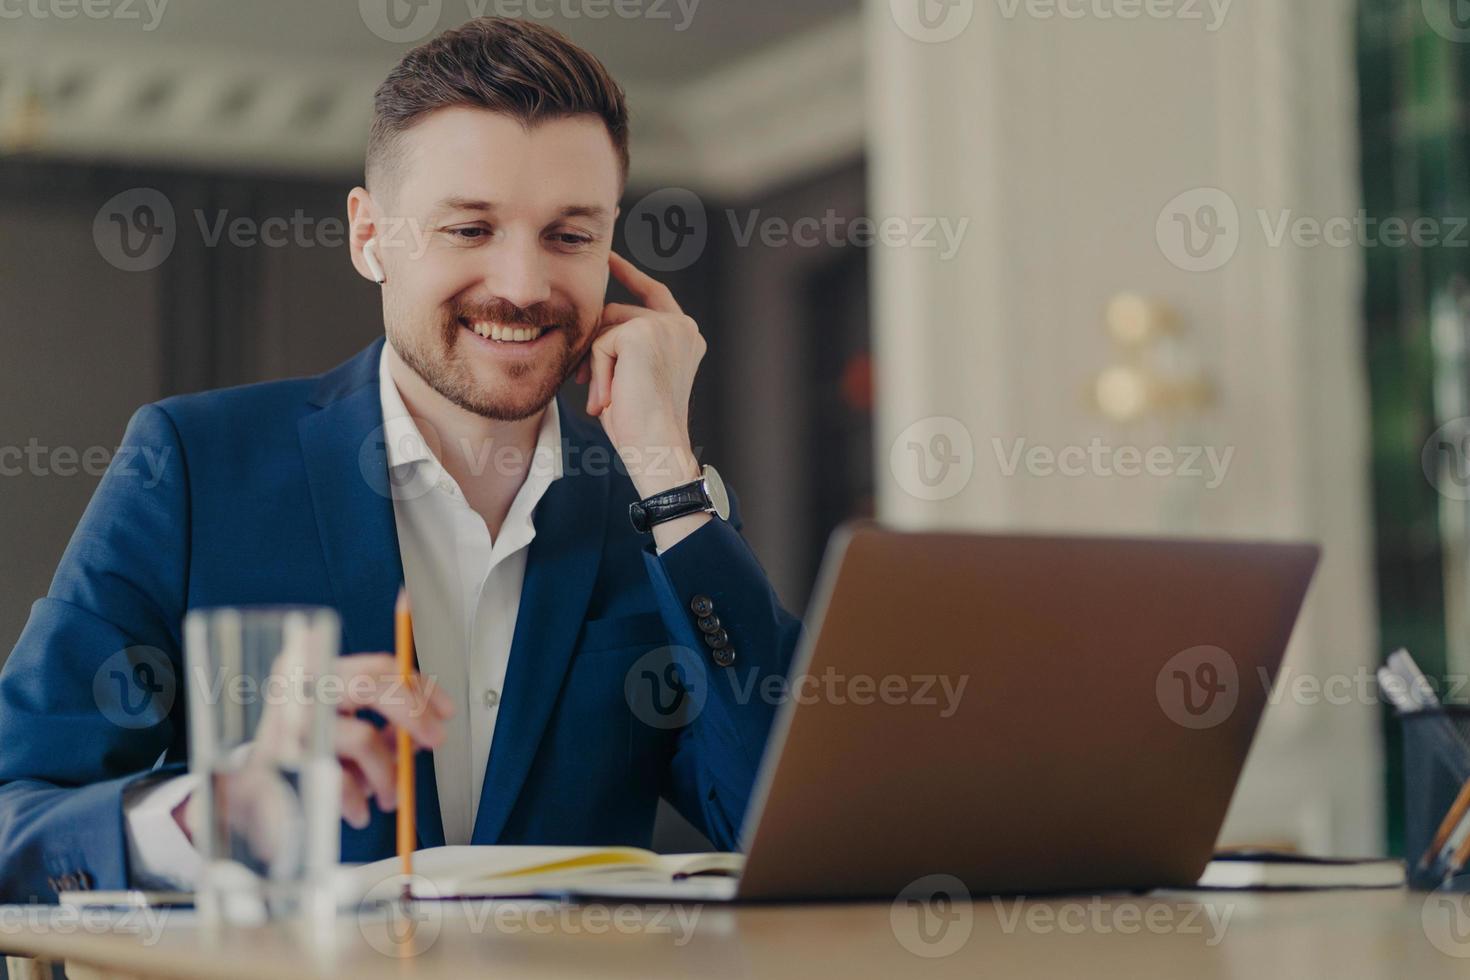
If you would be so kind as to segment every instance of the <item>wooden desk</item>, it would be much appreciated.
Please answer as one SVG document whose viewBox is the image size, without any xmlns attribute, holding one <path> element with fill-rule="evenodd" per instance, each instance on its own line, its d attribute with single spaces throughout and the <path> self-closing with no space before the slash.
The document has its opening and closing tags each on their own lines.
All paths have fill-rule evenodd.
<svg viewBox="0 0 1470 980">
<path fill-rule="evenodd" d="M 585 906 L 519 902 L 444 904 L 417 923 L 413 939 L 394 943 L 383 919 L 346 917 L 306 944 L 285 925 L 208 936 L 178 912 L 155 928 L 137 919 L 138 935 L 90 934 L 73 918 L 69 932 L 18 918 L 15 906 L 0 908 L 0 946 L 8 952 L 66 961 L 69 977 L 308 978 L 340 976 L 358 979 L 481 976 L 542 978 L 771 977 L 813 978 L 1035 976 L 1242 978 L 1470 977 L 1470 897 L 1426 896 L 1398 891 L 1271 894 L 1179 893 L 1022 902 L 984 899 L 947 909 L 894 907 L 886 903 L 764 907 Z M 920 910 L 928 916 L 929 941 L 920 937 L 916 925 Z"/>
</svg>

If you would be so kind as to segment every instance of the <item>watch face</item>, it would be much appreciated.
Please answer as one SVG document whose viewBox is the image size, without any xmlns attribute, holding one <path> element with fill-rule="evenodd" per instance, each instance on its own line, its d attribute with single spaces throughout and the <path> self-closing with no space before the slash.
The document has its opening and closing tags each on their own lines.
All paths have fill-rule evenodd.
<svg viewBox="0 0 1470 980">
<path fill-rule="evenodd" d="M 722 479 L 716 469 L 710 465 L 705 465 L 703 469 L 703 475 L 706 492 L 717 516 L 724 520 L 728 520 L 730 512 L 729 502 L 725 486 Z"/>
</svg>

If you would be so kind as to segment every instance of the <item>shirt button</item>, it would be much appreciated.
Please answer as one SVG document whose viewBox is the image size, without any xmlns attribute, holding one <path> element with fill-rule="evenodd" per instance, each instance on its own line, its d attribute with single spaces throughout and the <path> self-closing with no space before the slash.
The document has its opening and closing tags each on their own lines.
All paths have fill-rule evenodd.
<svg viewBox="0 0 1470 980">
<path fill-rule="evenodd" d="M 499 704 L 500 700 L 500 695 L 498 691 L 494 689 L 487 689 L 484 693 L 483 700 L 486 707 L 493 708 Z"/>
</svg>

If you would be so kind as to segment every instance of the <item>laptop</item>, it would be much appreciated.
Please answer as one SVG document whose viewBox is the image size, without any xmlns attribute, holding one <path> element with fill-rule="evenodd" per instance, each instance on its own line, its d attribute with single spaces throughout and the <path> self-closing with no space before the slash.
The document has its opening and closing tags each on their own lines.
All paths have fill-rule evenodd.
<svg viewBox="0 0 1470 980">
<path fill-rule="evenodd" d="M 791 693 L 779 710 L 741 836 L 747 858 L 742 876 L 577 890 L 579 895 L 689 901 L 892 898 L 924 875 L 953 875 L 973 894 L 1043 894 L 1192 886 L 1206 867 L 1321 551 L 1311 544 L 901 532 L 861 523 L 840 528 L 830 542 L 793 667 Z"/>
</svg>

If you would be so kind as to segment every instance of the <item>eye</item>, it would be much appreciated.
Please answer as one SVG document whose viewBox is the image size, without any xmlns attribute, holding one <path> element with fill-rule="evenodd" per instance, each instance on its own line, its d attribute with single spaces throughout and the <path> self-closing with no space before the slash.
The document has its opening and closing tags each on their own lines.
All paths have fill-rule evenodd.
<svg viewBox="0 0 1470 980">
<path fill-rule="evenodd" d="M 571 248 L 582 248 L 592 244 L 595 240 L 593 237 L 579 233 L 564 232 L 551 235 L 552 240 L 559 245 Z"/>
<path fill-rule="evenodd" d="M 460 241 L 467 242 L 477 241 L 488 237 L 492 234 L 491 229 L 476 225 L 444 229 L 449 236 Z"/>
</svg>

